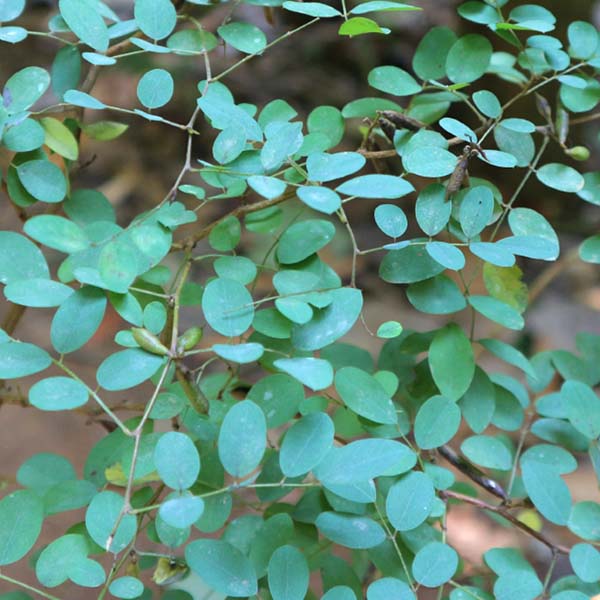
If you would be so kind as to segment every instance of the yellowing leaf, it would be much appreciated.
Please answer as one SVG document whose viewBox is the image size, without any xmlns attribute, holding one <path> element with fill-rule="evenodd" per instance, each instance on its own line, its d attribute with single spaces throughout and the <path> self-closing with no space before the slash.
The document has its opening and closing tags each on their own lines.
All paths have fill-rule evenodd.
<svg viewBox="0 0 600 600">
<path fill-rule="evenodd" d="M 518 266 L 506 267 L 502 267 L 496 266 L 490 263 L 485 263 L 484 266 L 483 276 L 486 289 L 491 296 L 507 304 L 512 307 L 520 313 L 523 313 L 527 306 L 528 302 L 528 289 L 526 284 L 522 280 L 523 273 Z"/>
<path fill-rule="evenodd" d="M 40 121 L 45 131 L 45 144 L 53 151 L 70 160 L 76 160 L 78 156 L 78 146 L 77 141 L 72 132 L 65 126 L 63 122 L 51 117 L 44 117 Z"/>
</svg>

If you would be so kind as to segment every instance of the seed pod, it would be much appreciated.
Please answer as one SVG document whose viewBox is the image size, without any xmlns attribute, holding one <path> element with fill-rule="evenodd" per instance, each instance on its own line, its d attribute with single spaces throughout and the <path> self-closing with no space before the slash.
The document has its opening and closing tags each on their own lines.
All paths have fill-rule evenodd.
<svg viewBox="0 0 600 600">
<path fill-rule="evenodd" d="M 486 476 L 483 472 L 473 465 L 463 457 L 458 455 L 451 447 L 444 445 L 437 449 L 441 455 L 459 470 L 473 481 L 485 489 L 492 494 L 506 501 L 508 496 L 502 487 L 494 480 Z"/>
<path fill-rule="evenodd" d="M 549 102 L 544 97 L 539 94 L 535 94 L 536 106 L 537 110 L 544 118 L 548 124 L 552 124 L 552 111 Z"/>
<path fill-rule="evenodd" d="M 132 328 L 131 331 L 134 339 L 142 349 L 154 354 L 164 356 L 168 355 L 169 351 L 155 335 L 145 328 Z"/>
<path fill-rule="evenodd" d="M 180 352 L 189 350 L 196 346 L 202 337 L 203 335 L 203 331 L 201 327 L 194 326 L 185 331 L 182 335 L 178 340 L 177 345 L 177 350 Z"/>
<path fill-rule="evenodd" d="M 460 157 L 447 185 L 446 197 L 448 197 L 460 190 L 467 176 L 467 169 L 472 150 L 470 146 L 466 146 L 461 157 Z"/>
<path fill-rule="evenodd" d="M 378 122 L 380 127 L 388 139 L 393 143 L 394 141 L 394 137 L 396 130 L 396 128 L 392 122 L 387 119 L 383 117 L 379 117 Z"/>
<path fill-rule="evenodd" d="M 412 131 L 417 131 L 426 127 L 426 124 L 405 114 L 395 111 L 387 110 L 378 113 L 383 117 L 395 125 L 398 129 L 408 129 Z"/>
<path fill-rule="evenodd" d="M 557 112 L 555 128 L 557 132 L 560 145 L 564 145 L 568 136 L 569 128 L 570 124 L 569 113 L 561 107 Z"/>
<path fill-rule="evenodd" d="M 585 161 L 589 159 L 590 155 L 590 151 L 587 147 L 583 146 L 574 146 L 576 147 L 566 149 L 565 153 L 572 158 L 579 161 Z"/>
</svg>

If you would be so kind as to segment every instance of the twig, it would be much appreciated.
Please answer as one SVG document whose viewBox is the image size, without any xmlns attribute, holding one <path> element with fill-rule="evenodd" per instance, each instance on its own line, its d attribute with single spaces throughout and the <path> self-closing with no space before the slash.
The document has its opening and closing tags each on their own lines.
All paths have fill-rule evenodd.
<svg viewBox="0 0 600 600">
<path fill-rule="evenodd" d="M 503 506 L 493 505 L 479 499 L 456 492 L 448 490 L 439 491 L 441 497 L 452 498 L 472 505 L 480 509 L 489 511 L 498 514 L 510 522 L 526 534 L 536 539 L 554 552 L 569 555 L 570 549 L 562 545 L 553 543 L 545 536 L 527 525 L 518 519 Z"/>
<path fill-rule="evenodd" d="M 235 217 L 240 217 L 281 203 L 296 196 L 295 190 L 291 190 L 272 200 L 265 200 L 250 204 L 245 204 L 237 207 L 219 219 L 212 222 L 201 229 L 197 232 L 188 236 L 179 242 L 174 243 L 171 248 L 171 251 L 184 250 L 192 250 L 198 242 L 206 238 L 212 230 L 228 218 Z"/>
<path fill-rule="evenodd" d="M 61 600 L 57 597 L 49 594 L 43 591 L 29 585 L 25 583 L 0 573 L 0 579 L 27 590 L 49 600 Z"/>
</svg>

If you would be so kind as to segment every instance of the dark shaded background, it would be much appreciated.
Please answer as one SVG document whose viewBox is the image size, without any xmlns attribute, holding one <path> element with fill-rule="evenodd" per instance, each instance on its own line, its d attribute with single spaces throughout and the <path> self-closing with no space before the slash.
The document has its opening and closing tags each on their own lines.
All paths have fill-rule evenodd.
<svg viewBox="0 0 600 600">
<path fill-rule="evenodd" d="M 394 31 L 390 36 L 369 35 L 351 39 L 337 37 L 338 22 L 325 20 L 244 65 L 224 80 L 239 101 L 249 101 L 261 107 L 274 98 L 285 98 L 304 118 L 316 105 L 329 104 L 339 107 L 356 98 L 378 94 L 366 85 L 368 72 L 377 65 L 388 64 L 410 69 L 412 55 L 421 36 L 434 25 L 448 25 L 460 33 L 482 29 L 457 17 L 454 0 L 412 0 L 425 10 L 418 13 L 391 13 L 378 19 Z M 125 115 L 102 114 L 102 118 L 115 119 L 132 125 L 125 135 L 110 144 L 87 141 L 82 147 L 82 163 L 92 162 L 78 173 L 74 185 L 101 189 L 116 207 L 120 225 L 126 225 L 132 217 L 156 204 L 167 193 L 183 162 L 185 136 L 174 129 Z M 43 413 L 27 408 L 0 406 L 0 485 L 11 485 L 11 476 L 26 458 L 38 452 L 55 452 L 68 456 L 80 473 L 88 450 L 104 433 L 98 425 L 84 424 L 85 418 L 73 413 Z M 526 329 L 519 342 L 533 351 L 559 347 L 573 348 L 576 331 L 600 332 L 600 289 L 597 268 L 575 261 L 546 291 L 528 313 Z M 118 106 L 137 106 L 135 91 L 138 77 L 149 67 L 160 64 L 170 69 L 176 81 L 176 97 L 160 112 L 165 118 L 186 123 L 197 98 L 196 82 L 205 77 L 202 58 L 136 56 L 123 61 L 118 69 L 104 68 L 93 94 Z M 523 192 L 520 202 L 541 212 L 553 223 L 561 238 L 563 254 L 599 229 L 600 211 L 570 195 L 555 192 L 532 181 Z M 421 331 L 444 321 L 415 312 L 405 300 L 403 289 L 382 283 L 376 274 L 380 257 L 377 253 L 360 261 L 358 282 L 366 291 L 366 321 L 373 327 L 390 318 Z M 452 508 L 448 524 L 450 538 L 464 558 L 479 563 L 481 554 L 491 546 L 522 544 L 542 564 L 547 562 L 548 554 L 511 530 L 502 529 L 469 508 Z M 48 67 L 57 47 L 52 41 L 34 36 L 16 46 L 0 45 L 0 81 L 4 81 L 15 71 L 30 64 Z M 103 357 L 115 350 L 113 335 L 122 325 L 112 312 L 92 342 L 74 356 L 75 370 L 92 382 L 95 368 Z M 567 24 L 579 18 L 600 24 L 600 3 L 589 0 L 552 0 L 539 2 L 558 15 L 558 35 L 564 40 Z M 305 21 L 306 17 L 275 9 L 271 25 L 260 7 L 240 6 L 235 10 L 235 17 L 252 21 L 262 27 L 270 40 Z M 372 218 L 373 202 L 355 202 L 349 214 L 361 248 L 369 248 L 381 240 Z M 15 335 L 47 345 L 52 311 L 28 311 Z M 571 141 L 588 145 L 594 154 L 589 164 L 575 164 L 582 172 L 600 168 L 598 126 L 593 123 L 573 130 Z M 568 478 L 575 500 L 599 499 L 594 475 L 585 467 Z M 24 19 L 27 28 L 43 30 L 48 17 L 56 11 L 55 2 L 31 1 Z M 349 246 L 343 234 L 326 256 L 341 274 L 349 275 Z M 229 6 L 194 9 L 207 29 L 213 32 L 231 10 Z M 213 132 L 200 120 L 201 134 L 195 141 L 192 157 L 210 159 Z M 19 230 L 20 224 L 6 197 L 0 191 L 0 227 Z M 46 523 L 41 542 L 53 540 L 64 532 L 64 522 L 73 523 L 72 513 L 67 518 L 52 518 Z M 213 71 L 217 73 L 235 60 L 237 55 L 219 48 L 211 55 Z M 511 194 L 522 174 L 505 171 L 496 182 L 506 198 Z M 357 326 L 349 339 L 376 352 L 381 343 Z M 512 91 L 510 85 L 488 76 L 482 83 L 503 98 Z M 527 280 L 532 281 L 548 264 L 534 261 L 520 261 Z M 358 121 L 348 125 L 345 149 L 353 149 L 359 144 Z M 539 121 L 532 105 L 525 100 L 517 105 L 518 115 Z M 204 223 L 232 206 L 215 204 L 201 216 Z M 127 18 L 132 3 L 127 0 L 107 2 Z M 6 572 L 36 584 L 31 574 L 13 567 Z M 551 150 L 544 160 L 567 162 L 559 150 Z M 11 157 L 0 152 L 0 167 L 5 168 Z M 470 115 L 459 110 L 452 115 L 470 122 Z M 504 366 L 489 362 L 488 367 L 500 371 Z M 100 118 L 96 112 L 85 117 L 91 120 Z M 58 255 L 48 254 L 57 266 Z M 569 567 L 560 563 L 557 574 Z M 194 325 L 193 312 L 185 318 Z M 479 334 L 485 335 L 485 324 L 480 325 Z M 0 303 L 0 318 L 7 307 Z M 521 334 L 506 334 L 511 341 Z M 76 598 L 77 592 L 71 590 L 68 598 Z M 403 204 L 409 214 L 411 201 Z M 547 96 L 554 99 L 556 87 Z M 9 591 L 1 581 L 0 591 Z M 503 49 L 499 40 L 495 49 Z"/>
</svg>

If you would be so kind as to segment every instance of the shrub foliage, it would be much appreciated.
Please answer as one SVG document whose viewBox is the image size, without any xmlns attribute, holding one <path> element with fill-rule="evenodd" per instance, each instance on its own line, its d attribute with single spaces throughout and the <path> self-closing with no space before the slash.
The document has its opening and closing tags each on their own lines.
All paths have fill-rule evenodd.
<svg viewBox="0 0 600 600">
<path fill-rule="evenodd" d="M 600 502 L 574 502 L 564 476 L 590 464 L 600 476 L 599 336 L 581 332 L 576 339 L 578 352 L 546 351 L 530 356 L 505 340 L 524 327 L 529 294 L 518 264 L 546 260 L 555 274 L 573 255 L 559 259 L 559 237 L 542 213 L 522 205 L 532 182 L 564 195 L 565 202 L 600 204 L 600 174 L 576 167 L 590 152 L 572 141 L 578 125 L 594 119 L 600 96 L 599 32 L 587 22 L 565 24 L 568 40 L 555 37 L 556 17 L 543 6 L 498 0 L 468 1 L 457 8 L 472 32 L 461 36 L 444 26 L 431 29 L 417 46 L 410 70 L 384 64 L 369 71 L 372 97 L 348 98 L 344 107 L 314 106 L 304 121 L 284 98 L 259 106 L 237 101 L 227 86 L 227 76 L 291 36 L 300 45 L 303 29 L 330 18 L 341 36 L 394 35 L 386 25 L 419 9 L 408 4 L 379 0 L 332 6 L 318 2 L 254 0 L 247 3 L 295 13 L 301 24 L 275 38 L 234 12 L 214 32 L 202 27 L 206 1 L 136 0 L 124 19 L 101 0 L 60 0 L 45 32 L 19 26 L 25 0 L 0 0 L 0 41 L 15 44 L 45 35 L 56 53 L 12 74 L 4 85 L 0 113 L 0 139 L 9 164 L 2 178 L 3 203 L 17 210 L 23 229 L 0 231 L 0 278 L 8 309 L 0 335 L 0 400 L 42 411 L 79 411 L 104 428 L 105 436 L 89 449 L 80 475 L 59 451 L 27 457 L 0 503 L 0 581 L 21 591 L 4 598 L 61 598 L 61 585 L 71 581 L 88 597 L 151 598 L 251 597 L 278 600 L 412 599 L 425 588 L 438 588 L 439 597 L 578 600 L 600 593 Z M 150 121 L 181 132 L 181 165 L 166 196 L 125 224 L 102 192 L 84 187 L 80 149 L 91 139 L 107 142 L 126 134 L 122 114 L 141 129 Z M 446 516 L 463 503 L 532 539 L 543 554 L 543 573 L 516 548 L 490 548 L 483 571 L 462 558 Z M 441 325 L 425 332 L 403 328 L 401 311 L 392 322 L 365 318 L 357 265 L 366 254 L 380 261 L 381 289 L 399 288 L 413 307 Z M 97 79 L 125 65 L 132 54 L 145 54 L 151 67 L 137 81 L 137 106 L 116 106 L 94 91 Z M 77 372 L 78 356 L 111 311 L 122 319 L 113 352 L 98 364 L 94 380 Z M 375 247 L 359 247 L 347 209 L 357 203 L 368 205 L 381 236 Z M 35 339 L 21 339 L 16 328 L 23 314 L 52 307 L 50 328 Z M 187 117 L 175 122 L 161 115 L 177 89 L 196 97 Z M 46 546 L 37 541 L 45 520 L 64 512 L 71 524 Z M 599 235 L 578 247 L 580 260 L 600 263 Z M 213 139 L 211 160 L 197 160 L 194 143 L 200 133 Z M 18 562 L 28 560 L 35 573 L 34 585 L 10 575 Z M 367 349 L 343 341 L 352 329 L 366 328 L 370 341 Z M 217 73 L 210 61 L 225 45 L 232 59 Z M 196 83 L 183 75 L 192 64 L 205 65 L 205 79 Z M 570 574 L 556 578 L 553 569 L 560 558 L 568 558 Z M 27 395 L 12 381 L 33 375 Z M 575 541 L 568 548 L 555 541 L 568 529 Z M 500 184 L 508 171 L 517 183 L 512 191 Z M 501 372 L 489 372 L 490 357 L 505 365 Z M 326 261 L 337 251 L 340 275 Z M 523 118 L 532 102 L 538 107 L 535 118 Z M 500 79 L 501 95 L 486 89 Z"/>
</svg>

